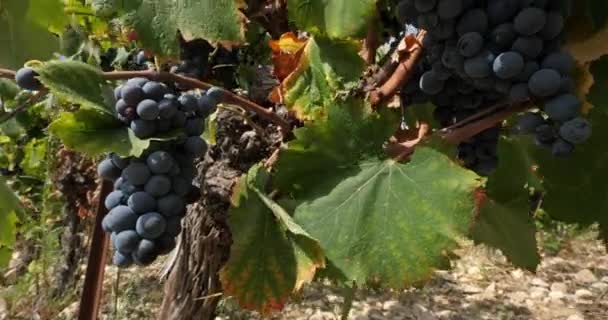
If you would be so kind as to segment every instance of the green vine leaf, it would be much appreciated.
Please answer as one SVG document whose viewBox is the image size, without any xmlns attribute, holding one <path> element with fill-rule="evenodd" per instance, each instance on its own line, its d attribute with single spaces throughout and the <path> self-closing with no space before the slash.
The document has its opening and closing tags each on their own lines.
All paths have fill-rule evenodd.
<svg viewBox="0 0 608 320">
<path fill-rule="evenodd" d="M 24 156 L 21 162 L 22 167 L 24 172 L 28 175 L 38 178 L 42 180 L 45 178 L 46 170 L 46 165 L 47 147 L 48 139 L 44 138 L 40 139 L 32 138 L 25 146 L 23 150 Z"/>
<path fill-rule="evenodd" d="M 333 39 L 340 38 L 340 39 L 356 37 L 363 38 L 365 35 L 371 18 L 374 15 L 376 7 L 376 0 L 335 0 L 331 1 L 321 0 L 287 0 L 289 18 L 295 23 L 298 28 L 312 33 L 327 36 Z"/>
<path fill-rule="evenodd" d="M 126 127 L 116 119 L 111 116 L 92 109 L 82 109 L 75 112 L 63 112 L 60 117 L 51 123 L 49 127 L 50 132 L 60 138 L 63 143 L 69 148 L 86 154 L 92 157 L 109 152 L 115 152 L 122 156 L 140 156 L 150 145 L 150 140 L 143 140 L 136 137 L 131 130 Z"/>
<path fill-rule="evenodd" d="M 280 190 L 289 192 L 297 198 L 317 189 L 320 182 L 331 184 L 331 176 L 327 176 L 327 171 L 336 173 L 346 169 L 350 166 L 356 164 L 359 159 L 371 156 L 379 156 L 383 155 L 382 144 L 397 130 L 399 119 L 397 114 L 388 110 L 384 110 L 380 113 L 372 113 L 365 107 L 361 101 L 350 101 L 350 104 L 338 105 L 331 106 L 328 110 L 328 116 L 326 121 L 313 122 L 294 131 L 295 139 L 289 143 L 289 148 L 281 151 L 276 166 L 276 173 L 273 181 Z"/>
<path fill-rule="evenodd" d="M 51 58 L 53 53 L 59 49 L 59 42 L 58 38 L 48 31 L 48 28 L 56 25 L 58 17 L 52 17 L 51 12 L 56 12 L 58 1 L 51 0 L 47 1 L 37 0 L 3 0 L 0 6 L 0 29 L 2 32 L 0 35 L 0 67 L 17 68 L 21 67 L 26 61 L 34 59 L 46 59 Z M 48 17 L 41 20 L 40 9 L 41 4 L 52 11 L 46 13 Z M 62 12 L 61 16 L 66 17 Z"/>
<path fill-rule="evenodd" d="M 243 307 L 259 311 L 264 314 L 283 307 L 290 294 L 300 289 L 302 285 L 312 280 L 317 269 L 325 267 L 324 255 L 317 241 L 292 220 L 289 214 L 263 191 L 268 182 L 269 173 L 261 165 L 256 165 L 241 179 L 234 192 L 232 204 L 229 214 L 229 224 L 233 234 L 233 241 L 230 258 L 220 273 L 223 288 L 229 294 L 235 296 Z"/>
<path fill-rule="evenodd" d="M 589 67 L 589 71 L 593 77 L 593 83 L 589 90 L 587 97 L 588 101 L 598 109 L 607 114 L 608 114 L 608 106 L 606 105 L 608 102 L 608 94 L 605 89 L 608 84 L 608 55 L 607 55 L 591 63 Z"/>
<path fill-rule="evenodd" d="M 14 81 L 6 79 L 0 79 L 0 98 L 4 101 L 12 100 L 16 97 L 20 90 L 19 88 Z"/>
<path fill-rule="evenodd" d="M 19 199 L 7 185 L 4 178 L 0 177 L 0 268 L 5 267 L 8 263 L 10 259 L 12 251 L 12 246 L 14 245 L 16 236 L 16 225 L 18 221 L 17 213 L 21 211 L 22 207 Z"/>
<path fill-rule="evenodd" d="M 39 74 L 39 79 L 51 92 L 59 97 L 86 108 L 91 108 L 110 115 L 115 114 L 110 102 L 106 101 L 104 92 L 107 85 L 100 70 L 82 62 L 72 61 L 52 61 L 44 64 L 36 69 Z"/>
<path fill-rule="evenodd" d="M 243 43 L 245 35 L 245 20 L 240 10 L 242 1 L 236 0 L 204 0 L 198 1 L 176 0 L 143 0 L 137 10 L 123 17 L 124 24 L 134 29 L 137 33 L 138 39 L 144 47 L 159 55 L 168 56 L 177 56 L 179 52 L 178 30 L 186 40 L 201 38 L 213 42 Z"/>
<path fill-rule="evenodd" d="M 515 266 L 534 271 L 540 262 L 540 256 L 537 248 L 536 233 L 536 228 L 532 219 L 529 197 L 531 187 L 538 191 L 542 190 L 542 183 L 534 171 L 535 161 L 527 151 L 514 141 L 507 139 L 502 139 L 498 146 L 499 167 L 488 179 L 486 186 L 487 192 L 487 198 L 483 203 L 471 233 L 472 238 L 477 243 L 482 243 L 500 250 Z"/>
<path fill-rule="evenodd" d="M 430 279 L 435 268 L 443 263 L 446 252 L 456 247 L 459 239 L 467 233 L 473 221 L 475 209 L 472 193 L 482 185 L 479 177 L 470 171 L 462 168 L 437 151 L 427 148 L 418 148 L 408 165 L 390 160 L 363 160 L 349 170 L 337 173 L 327 169 L 324 174 L 340 182 L 328 192 L 318 197 L 312 197 L 296 208 L 294 219 L 319 240 L 329 260 L 351 281 L 355 281 L 359 284 L 376 283 L 383 287 L 400 288 Z"/>
<path fill-rule="evenodd" d="M 365 65 L 358 53 L 360 44 L 353 42 L 334 42 L 319 38 L 310 38 L 302 50 L 294 70 L 283 81 L 280 87 L 282 102 L 286 104 L 287 108 L 294 111 L 298 118 L 305 120 L 319 119 L 326 116 L 329 106 L 336 104 L 339 99 L 338 93 L 345 90 L 349 84 L 358 80 L 364 69 Z"/>
</svg>

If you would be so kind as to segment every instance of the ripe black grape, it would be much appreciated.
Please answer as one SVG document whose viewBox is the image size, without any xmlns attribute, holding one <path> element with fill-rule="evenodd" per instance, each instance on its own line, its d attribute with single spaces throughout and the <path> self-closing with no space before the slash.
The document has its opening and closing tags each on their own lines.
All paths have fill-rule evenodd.
<svg viewBox="0 0 608 320">
<path fill-rule="evenodd" d="M 515 41 L 512 46 L 512 50 L 521 53 L 525 57 L 531 59 L 536 59 L 543 51 L 544 45 L 542 39 L 534 36 L 519 36 Z"/>
<path fill-rule="evenodd" d="M 111 192 L 106 198 L 104 202 L 105 207 L 109 210 L 110 210 L 119 205 L 124 204 L 126 199 L 127 199 L 127 195 L 122 191 L 118 190 Z"/>
<path fill-rule="evenodd" d="M 142 89 L 146 97 L 153 100 L 158 101 L 160 101 L 164 96 L 167 90 L 165 86 L 162 84 L 158 82 L 154 81 L 149 81 L 143 85 Z"/>
<path fill-rule="evenodd" d="M 156 175 L 151 177 L 145 185 L 144 190 L 149 194 L 154 197 L 159 197 L 164 195 L 168 193 L 171 189 L 172 185 L 171 181 L 168 176 L 162 175 Z"/>
<path fill-rule="evenodd" d="M 147 182 L 150 177 L 151 173 L 147 165 L 143 163 L 133 162 L 127 166 L 122 172 L 122 178 L 127 180 L 134 185 L 138 186 L 139 185 L 143 185 Z"/>
<path fill-rule="evenodd" d="M 17 83 L 17 85 L 23 89 L 35 91 L 39 91 L 42 87 L 42 83 L 38 79 L 38 73 L 31 68 L 25 67 L 18 70 L 15 75 L 15 80 Z"/>
<path fill-rule="evenodd" d="M 105 221 L 107 218 L 106 225 L 107 227 L 114 232 L 120 232 L 125 230 L 134 229 L 138 217 L 128 206 L 121 205 L 112 209 L 104 219 Z"/>
<path fill-rule="evenodd" d="M 558 72 L 563 75 L 570 75 L 574 70 L 575 66 L 575 62 L 572 56 L 565 52 L 555 52 L 546 56 L 543 60 L 541 66 L 545 69 L 552 69 Z"/>
<path fill-rule="evenodd" d="M 592 133 L 592 128 L 590 123 L 585 118 L 578 117 L 566 122 L 560 127 L 559 134 L 563 139 L 570 143 L 575 144 L 581 144 L 589 139 Z"/>
<path fill-rule="evenodd" d="M 157 102 L 153 100 L 149 99 L 145 99 L 138 104 L 136 109 L 137 113 L 141 119 L 150 121 L 154 120 L 158 117 L 160 110 L 159 112 L 159 107 Z"/>
<path fill-rule="evenodd" d="M 198 106 L 198 102 L 196 97 L 190 94 L 184 94 L 179 97 L 178 100 L 180 104 L 180 109 L 183 111 L 187 113 L 195 112 L 197 110 Z"/>
<path fill-rule="evenodd" d="M 484 42 L 483 36 L 477 32 L 470 32 L 461 36 L 457 44 L 458 49 L 460 54 L 465 57 L 472 57 L 478 53 L 483 48 Z"/>
<path fill-rule="evenodd" d="M 564 122 L 570 120 L 574 118 L 578 115 L 580 111 L 581 103 L 579 99 L 575 96 L 571 94 L 564 94 L 553 98 L 546 102 L 544 110 L 552 120 Z"/>
<path fill-rule="evenodd" d="M 547 15 L 547 20 L 545 25 L 539 34 L 545 40 L 551 40 L 557 37 L 563 30 L 565 22 L 563 17 L 560 12 L 549 12 Z"/>
<path fill-rule="evenodd" d="M 126 268 L 130 266 L 133 262 L 133 261 L 130 254 L 123 254 L 118 251 L 115 251 L 112 260 L 113 264 L 121 268 Z"/>
<path fill-rule="evenodd" d="M 146 162 L 151 172 L 158 174 L 163 174 L 169 172 L 173 166 L 174 166 L 175 162 L 172 156 L 168 152 L 162 151 L 156 151 L 151 154 L 147 157 Z"/>
<path fill-rule="evenodd" d="M 121 97 L 127 104 L 132 106 L 136 105 L 141 101 L 144 99 L 145 95 L 141 87 L 138 86 L 133 84 L 129 84 L 127 83 L 122 87 L 121 92 Z"/>
<path fill-rule="evenodd" d="M 440 19 L 445 20 L 449 20 L 455 18 L 460 15 L 463 9 L 463 0 L 439 0 L 437 7 L 437 11 Z"/>
<path fill-rule="evenodd" d="M 529 80 L 528 85 L 531 93 L 538 97 L 549 97 L 555 95 L 559 91 L 561 83 L 561 78 L 560 74 L 556 71 L 552 69 L 541 69 L 532 75 Z"/>
<path fill-rule="evenodd" d="M 127 254 L 132 252 L 137 249 L 137 247 L 141 239 L 139 235 L 135 231 L 131 230 L 126 230 L 113 234 L 112 242 L 117 251 L 121 252 L 123 254 Z"/>
<path fill-rule="evenodd" d="M 115 166 L 111 159 L 105 159 L 99 163 L 98 168 L 98 175 L 104 179 L 113 181 L 120 177 L 121 171 L 117 166 Z"/>
<path fill-rule="evenodd" d="M 140 191 L 134 193 L 129 197 L 127 202 L 129 207 L 133 211 L 138 214 L 141 214 L 155 210 L 157 207 L 157 202 L 155 198 L 150 194 L 148 192 L 144 192 Z"/>
<path fill-rule="evenodd" d="M 138 219 L 136 225 L 136 230 L 138 235 L 145 239 L 155 239 L 159 237 L 166 229 L 166 219 L 160 214 L 155 212 L 152 212 L 141 215 Z"/>
<path fill-rule="evenodd" d="M 499 55 L 494 61 L 493 66 L 493 70 L 496 75 L 497 76 L 502 79 L 510 79 L 515 77 L 520 74 L 523 70 L 524 66 L 524 59 L 519 53 L 510 51 L 511 52 L 505 52 Z"/>
<path fill-rule="evenodd" d="M 170 194 L 158 199 L 158 212 L 168 217 L 173 216 L 181 215 L 184 209 L 184 203 L 183 199 L 179 196 L 175 194 Z"/>
<path fill-rule="evenodd" d="M 522 10 L 514 19 L 514 27 L 517 32 L 523 35 L 527 35 L 529 36 L 537 33 L 543 29 L 545 25 L 547 20 L 547 16 L 544 10 L 539 8 L 529 7 Z"/>
</svg>

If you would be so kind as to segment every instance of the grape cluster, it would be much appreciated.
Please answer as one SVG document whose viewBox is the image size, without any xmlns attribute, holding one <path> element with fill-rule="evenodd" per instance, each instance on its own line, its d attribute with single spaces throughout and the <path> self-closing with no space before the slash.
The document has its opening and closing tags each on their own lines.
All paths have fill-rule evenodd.
<svg viewBox="0 0 608 320">
<path fill-rule="evenodd" d="M 535 135 L 538 144 L 552 148 L 554 154 L 560 156 L 569 154 L 576 144 L 583 142 L 589 137 L 591 130 L 589 122 L 579 116 L 581 104 L 573 93 L 574 83 L 571 77 L 575 64 L 572 56 L 560 50 L 561 38 L 565 19 L 561 11 L 562 1 L 518 0 L 402 0 L 397 7 L 397 16 L 408 28 L 425 29 L 428 33 L 423 43 L 426 53 L 416 72 L 413 83 L 408 83 L 402 90 L 402 102 L 406 105 L 430 101 L 437 106 L 435 116 L 442 126 L 449 126 L 499 102 L 521 103 L 530 100 L 544 104 L 544 112 L 524 115 L 519 128 L 522 133 Z M 486 175 L 499 164 L 496 153 L 499 131 L 499 127 L 490 129 L 459 145 L 459 156 L 466 166 Z"/>
<path fill-rule="evenodd" d="M 111 240 L 115 249 L 113 263 L 120 267 L 127 267 L 134 263 L 140 266 L 149 265 L 160 255 L 169 253 L 176 245 L 175 239 L 181 230 L 181 220 L 185 213 L 188 196 L 198 191 L 192 183 L 195 173 L 194 160 L 207 149 L 206 143 L 194 152 L 184 144 L 171 147 L 165 146 L 159 150 L 153 151 L 138 158 L 124 158 L 112 154 L 98 164 L 98 174 L 103 178 L 114 182 L 114 190 L 105 198 L 105 205 L 109 212 L 102 222 L 102 228 L 111 234 Z"/>
<path fill-rule="evenodd" d="M 115 109 L 120 120 L 129 126 L 138 138 L 147 138 L 176 129 L 183 129 L 189 137 L 185 145 L 197 148 L 203 143 L 200 137 L 204 130 L 205 119 L 214 112 L 223 95 L 223 89 L 213 87 L 198 97 L 192 93 L 176 93 L 168 88 L 165 84 L 139 77 L 129 79 L 129 80 L 115 88 L 114 95 L 116 100 Z"/>
</svg>

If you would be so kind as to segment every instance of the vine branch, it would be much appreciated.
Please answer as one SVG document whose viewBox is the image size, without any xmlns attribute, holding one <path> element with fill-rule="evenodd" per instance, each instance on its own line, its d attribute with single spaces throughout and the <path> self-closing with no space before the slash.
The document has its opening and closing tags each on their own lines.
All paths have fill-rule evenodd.
<svg viewBox="0 0 608 320">
<path fill-rule="evenodd" d="M 123 80 L 136 77 L 144 77 L 153 80 L 163 82 L 174 82 L 182 84 L 192 88 L 197 88 L 207 90 L 214 86 L 208 83 L 192 78 L 168 72 L 162 72 L 150 70 L 142 71 L 120 71 L 104 72 L 102 77 L 106 80 Z M 291 131 L 291 127 L 289 123 L 271 110 L 263 107 L 249 100 L 235 94 L 225 89 L 219 88 L 224 92 L 223 102 L 230 104 L 237 105 L 246 110 L 257 114 L 261 117 L 279 126 L 284 134 Z M 25 104 L 20 106 L 8 115 L 8 119 L 0 118 L 0 123 L 9 119 L 16 114 L 24 110 L 34 100 L 30 99 Z M 0 78 L 5 78 L 14 79 L 15 75 L 15 71 L 7 69 L 0 68 Z M 47 92 L 41 89 L 34 97 L 38 99 Z"/>
</svg>

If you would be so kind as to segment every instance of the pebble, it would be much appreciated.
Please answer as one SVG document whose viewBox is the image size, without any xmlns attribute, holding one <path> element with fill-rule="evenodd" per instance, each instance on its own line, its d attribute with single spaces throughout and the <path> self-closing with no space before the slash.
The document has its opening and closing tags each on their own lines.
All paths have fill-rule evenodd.
<svg viewBox="0 0 608 320">
<path fill-rule="evenodd" d="M 532 285 L 535 286 L 539 287 L 548 288 L 549 286 L 549 284 L 543 280 L 539 278 L 533 278 L 531 282 Z"/>
<path fill-rule="evenodd" d="M 601 281 L 607 283 L 608 283 L 608 276 L 603 276 L 605 277 L 602 277 Z"/>
<path fill-rule="evenodd" d="M 599 291 L 603 291 L 608 289 L 608 283 L 601 282 L 597 282 L 593 284 L 592 283 L 591 288 L 595 289 Z"/>
<path fill-rule="evenodd" d="M 319 310 L 316 313 L 309 317 L 310 320 L 331 320 L 335 319 L 335 317 L 333 313 L 327 312 L 323 312 Z"/>
<path fill-rule="evenodd" d="M 572 314 L 574 315 L 570 315 L 567 319 L 568 320 L 585 320 L 583 316 L 579 314 Z"/>
<path fill-rule="evenodd" d="M 583 269 L 575 274 L 574 277 L 575 280 L 582 283 L 589 283 L 596 282 L 597 278 L 591 270 L 587 269 Z"/>
<path fill-rule="evenodd" d="M 591 291 L 584 289 L 578 289 L 580 290 L 576 290 L 575 295 L 576 298 L 581 299 L 585 299 L 593 296 L 593 294 Z"/>
<path fill-rule="evenodd" d="M 540 287 L 532 287 L 530 291 L 530 297 L 534 299 L 537 299 L 545 297 L 548 293 L 549 292 L 546 288 Z"/>
<path fill-rule="evenodd" d="M 551 298 L 553 300 L 560 300 L 564 298 L 565 296 L 564 292 L 558 291 L 551 291 L 549 294 L 549 298 Z"/>
<path fill-rule="evenodd" d="M 399 301 L 393 300 L 389 300 L 385 302 L 384 302 L 382 307 L 384 310 L 388 310 L 393 309 L 399 306 Z"/>
<path fill-rule="evenodd" d="M 566 293 L 568 289 L 567 285 L 563 283 L 559 282 L 554 282 L 556 283 L 551 284 L 551 291 L 553 292 L 557 292 Z"/>
</svg>

